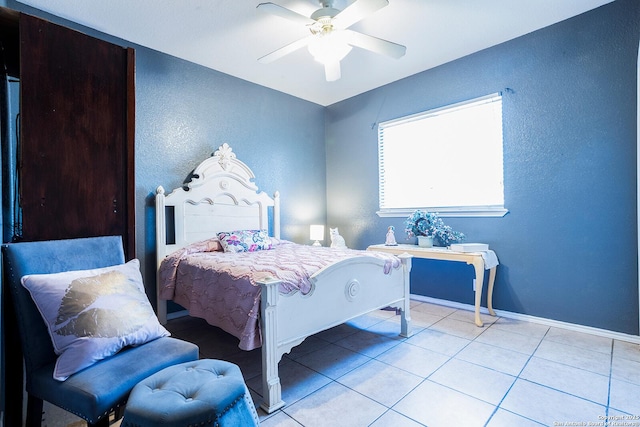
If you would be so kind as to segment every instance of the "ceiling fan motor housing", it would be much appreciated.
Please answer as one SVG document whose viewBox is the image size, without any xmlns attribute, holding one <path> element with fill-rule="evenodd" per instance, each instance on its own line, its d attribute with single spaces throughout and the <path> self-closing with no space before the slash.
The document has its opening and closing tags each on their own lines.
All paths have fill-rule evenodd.
<svg viewBox="0 0 640 427">
<path fill-rule="evenodd" d="M 320 0 L 319 2 L 323 9 L 324 8 L 332 8 L 333 6 L 333 0 Z"/>
<path fill-rule="evenodd" d="M 330 6 L 323 6 L 322 8 L 317 10 L 313 12 L 310 18 L 317 21 L 324 18 L 331 19 L 337 15 L 337 14 L 341 11 Z"/>
</svg>

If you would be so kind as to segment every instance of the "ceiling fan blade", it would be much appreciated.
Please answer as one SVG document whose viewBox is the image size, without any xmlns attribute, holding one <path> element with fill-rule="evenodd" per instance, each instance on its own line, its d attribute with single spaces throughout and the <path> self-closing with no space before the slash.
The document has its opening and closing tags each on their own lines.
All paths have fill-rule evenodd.
<svg viewBox="0 0 640 427">
<path fill-rule="evenodd" d="M 289 44 L 266 55 L 257 60 L 261 63 L 267 64 L 272 62 L 303 47 L 307 46 L 314 36 L 309 36 L 303 38 Z"/>
<path fill-rule="evenodd" d="M 406 54 L 406 47 L 402 45 L 350 30 L 343 30 L 347 43 L 353 46 L 398 59 Z"/>
<path fill-rule="evenodd" d="M 270 2 L 258 4 L 257 9 L 263 12 L 269 13 L 273 15 L 278 16 L 293 22 L 305 25 L 310 25 L 316 22 L 310 18 L 291 10 Z"/>
<path fill-rule="evenodd" d="M 332 19 L 332 23 L 335 29 L 345 29 L 349 27 L 374 12 L 388 5 L 389 4 L 388 0 L 358 0 L 348 6 Z"/>
<path fill-rule="evenodd" d="M 328 82 L 339 80 L 341 77 L 341 70 L 339 61 L 335 61 L 331 62 L 324 63 L 325 71 L 325 77 Z"/>
</svg>

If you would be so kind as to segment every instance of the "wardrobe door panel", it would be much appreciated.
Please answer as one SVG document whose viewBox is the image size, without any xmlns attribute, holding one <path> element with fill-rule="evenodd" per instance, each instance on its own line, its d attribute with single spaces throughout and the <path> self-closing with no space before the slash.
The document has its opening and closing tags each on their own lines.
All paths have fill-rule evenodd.
<svg viewBox="0 0 640 427">
<path fill-rule="evenodd" d="M 133 51 L 23 13 L 20 18 L 21 138 L 20 142 L 21 160 L 19 174 L 23 240 L 42 240 L 109 235 L 122 235 L 128 256 L 133 256 L 134 225 L 133 140 Z"/>
</svg>

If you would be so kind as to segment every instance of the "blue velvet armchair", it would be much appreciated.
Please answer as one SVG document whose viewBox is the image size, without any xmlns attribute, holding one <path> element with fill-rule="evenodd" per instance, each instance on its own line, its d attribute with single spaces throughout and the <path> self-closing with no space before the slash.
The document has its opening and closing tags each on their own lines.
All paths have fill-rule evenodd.
<svg viewBox="0 0 640 427">
<path fill-rule="evenodd" d="M 13 313 L 15 320 L 5 318 L 5 328 L 18 324 L 13 334 L 20 343 L 20 349 L 10 348 L 11 344 L 7 343 L 7 353 L 21 350 L 25 368 L 27 401 L 27 426 L 41 426 L 43 401 L 53 404 L 86 420 L 89 426 L 108 426 L 110 413 L 120 413 L 133 387 L 142 380 L 166 367 L 198 359 L 198 347 L 191 343 L 169 337 L 162 337 L 138 346 L 125 348 L 116 354 L 74 374 L 64 381 L 55 380 L 52 374 L 57 356 L 55 352 L 45 323 L 30 294 L 21 284 L 21 277 L 28 274 L 43 274 L 114 266 L 125 262 L 122 241 L 119 235 L 52 241 L 15 243 L 2 245 L 6 305 L 12 305 L 4 314 Z M 8 425 L 22 425 L 22 382 L 19 388 L 6 385 L 7 401 L 5 419 Z M 18 375 L 22 371 L 21 366 L 7 366 L 7 371 Z M 15 354 L 7 359 L 7 364 L 16 359 Z M 14 392 L 21 396 L 8 396 Z M 12 298 L 6 295 L 7 287 Z"/>
</svg>

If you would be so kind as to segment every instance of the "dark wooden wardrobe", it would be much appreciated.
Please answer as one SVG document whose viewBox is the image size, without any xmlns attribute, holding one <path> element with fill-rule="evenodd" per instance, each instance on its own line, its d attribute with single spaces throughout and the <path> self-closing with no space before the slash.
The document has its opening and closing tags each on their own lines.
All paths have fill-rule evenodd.
<svg viewBox="0 0 640 427">
<path fill-rule="evenodd" d="M 0 38 L 5 77 L 18 78 L 20 87 L 19 134 L 15 143 L 15 158 L 3 159 L 3 193 L 7 193 L 5 176 L 15 180 L 17 189 L 10 203 L 16 206 L 15 231 L 8 241 L 33 241 L 121 234 L 127 259 L 135 258 L 135 192 L 134 169 L 135 97 L 135 53 L 133 49 L 119 46 L 26 14 L 0 7 Z M 22 356 L 15 328 L 12 324 L 13 311 L 8 293 L 3 288 L 0 309 L 4 353 L 1 358 L 4 402 L 0 402 L 0 409 L 5 411 L 5 425 L 19 425 L 22 405 Z M 3 155 L 7 152 L 4 147 L 8 142 L 3 137 Z M 6 372 L 13 372 L 11 378 L 6 378 Z"/>
<path fill-rule="evenodd" d="M 121 47 L 22 13 L 19 22 L 20 52 L 20 156 L 18 168 L 19 195 L 22 214 L 22 240 L 45 240 L 104 235 L 122 235 L 128 257 L 134 256 L 134 190 L 134 71 L 135 63 L 134 50 Z"/>
</svg>

